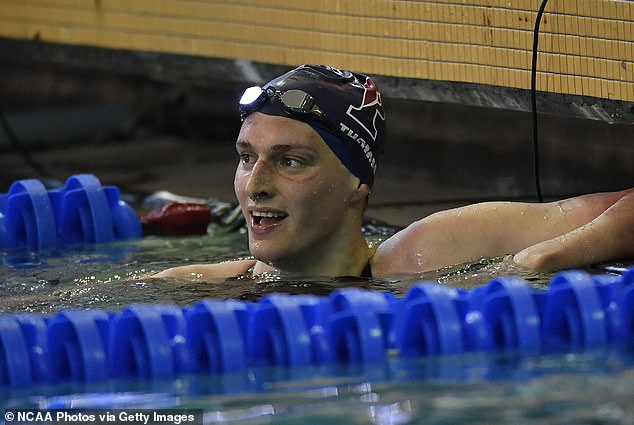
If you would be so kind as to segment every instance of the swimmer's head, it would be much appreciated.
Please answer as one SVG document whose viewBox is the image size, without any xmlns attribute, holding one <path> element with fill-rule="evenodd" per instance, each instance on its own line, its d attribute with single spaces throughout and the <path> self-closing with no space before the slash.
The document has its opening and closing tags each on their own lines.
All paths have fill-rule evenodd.
<svg viewBox="0 0 634 425">
<path fill-rule="evenodd" d="M 321 65 L 302 65 L 272 80 L 262 87 L 251 87 L 246 90 L 240 100 L 240 110 L 243 121 L 251 112 L 258 111 L 265 114 L 294 118 L 307 123 L 316 131 L 349 171 L 362 182 L 372 186 L 379 158 L 383 152 L 385 140 L 385 114 L 380 93 L 372 78 L 362 74 Z"/>
</svg>

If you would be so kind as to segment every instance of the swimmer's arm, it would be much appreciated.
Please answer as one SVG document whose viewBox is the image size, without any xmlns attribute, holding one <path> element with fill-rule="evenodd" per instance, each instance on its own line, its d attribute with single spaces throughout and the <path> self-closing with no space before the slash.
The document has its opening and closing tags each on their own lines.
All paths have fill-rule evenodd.
<svg viewBox="0 0 634 425">
<path fill-rule="evenodd" d="M 585 254 L 583 263 L 601 261 L 627 254 L 628 248 L 616 240 L 619 233 L 629 230 L 630 240 L 634 213 L 632 209 L 634 189 L 627 191 L 586 195 L 550 203 L 487 202 L 440 212 L 414 223 L 379 246 L 372 263 L 373 275 L 387 275 L 399 273 L 417 273 L 477 260 L 481 258 L 520 253 L 515 258 L 519 263 L 536 270 L 556 269 L 572 265 L 575 254 L 587 248 L 591 248 L 592 256 Z M 563 237 L 571 232 L 575 232 L 575 238 L 566 241 L 566 245 L 553 250 L 553 243 L 538 247 L 540 243 Z M 596 233 L 599 229 L 602 235 L 600 239 Z M 601 243 L 593 246 L 591 241 Z M 548 254 L 546 248 L 552 250 Z"/>
<path fill-rule="evenodd" d="M 247 272 L 257 261 L 253 259 L 238 260 L 209 264 L 196 264 L 171 268 L 152 275 L 153 278 L 173 278 L 196 281 L 203 281 L 212 278 L 226 278 L 238 276 Z"/>
</svg>

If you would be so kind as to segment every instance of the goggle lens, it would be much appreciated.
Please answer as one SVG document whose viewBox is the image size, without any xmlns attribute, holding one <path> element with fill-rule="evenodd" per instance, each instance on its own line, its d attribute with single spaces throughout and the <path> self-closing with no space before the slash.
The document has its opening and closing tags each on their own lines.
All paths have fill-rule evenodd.
<svg viewBox="0 0 634 425">
<path fill-rule="evenodd" d="M 240 107 L 248 107 L 253 105 L 264 92 L 262 88 L 258 86 L 253 86 L 246 89 L 239 101 Z"/>
<path fill-rule="evenodd" d="M 293 115 L 309 115 L 321 120 L 325 118 L 325 112 L 316 103 L 314 99 L 310 94 L 298 89 L 292 89 L 282 92 L 273 90 L 271 87 L 266 90 L 258 86 L 254 86 L 246 89 L 239 101 L 240 110 L 242 119 L 258 108 L 267 98 L 275 97 L 279 100 L 283 109 Z"/>
</svg>

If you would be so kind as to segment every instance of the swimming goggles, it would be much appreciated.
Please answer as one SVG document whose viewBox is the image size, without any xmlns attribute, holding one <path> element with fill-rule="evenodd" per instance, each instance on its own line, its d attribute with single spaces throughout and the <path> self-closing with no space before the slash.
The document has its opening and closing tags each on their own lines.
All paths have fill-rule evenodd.
<svg viewBox="0 0 634 425">
<path fill-rule="evenodd" d="M 257 110 L 268 100 L 277 99 L 281 107 L 285 112 L 302 120 L 315 119 L 323 122 L 333 129 L 334 127 L 326 118 L 326 112 L 316 102 L 314 98 L 308 93 L 299 89 L 291 89 L 284 91 L 275 90 L 271 87 L 264 89 L 258 86 L 254 86 L 246 89 L 239 102 L 241 120 L 243 120 L 251 113 Z"/>
</svg>

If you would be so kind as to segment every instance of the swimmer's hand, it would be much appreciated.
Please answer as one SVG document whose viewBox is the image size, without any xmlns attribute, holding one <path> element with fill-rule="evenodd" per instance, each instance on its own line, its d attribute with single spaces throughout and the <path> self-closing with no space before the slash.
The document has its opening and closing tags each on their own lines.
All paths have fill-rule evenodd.
<svg viewBox="0 0 634 425">
<path fill-rule="evenodd" d="M 196 281 L 200 282 L 207 281 L 214 278 L 228 278 L 246 274 L 256 263 L 256 259 L 248 259 L 244 260 L 237 260 L 218 263 L 206 264 L 195 264 L 171 268 L 155 274 L 150 278 L 176 278 L 181 280 Z"/>
<path fill-rule="evenodd" d="M 535 271 L 542 272 L 577 267 L 615 259 L 634 258 L 634 189 L 624 192 L 623 196 L 593 220 L 562 235 L 537 243 L 522 250 L 514 256 L 514 261 L 520 265 Z"/>
</svg>

